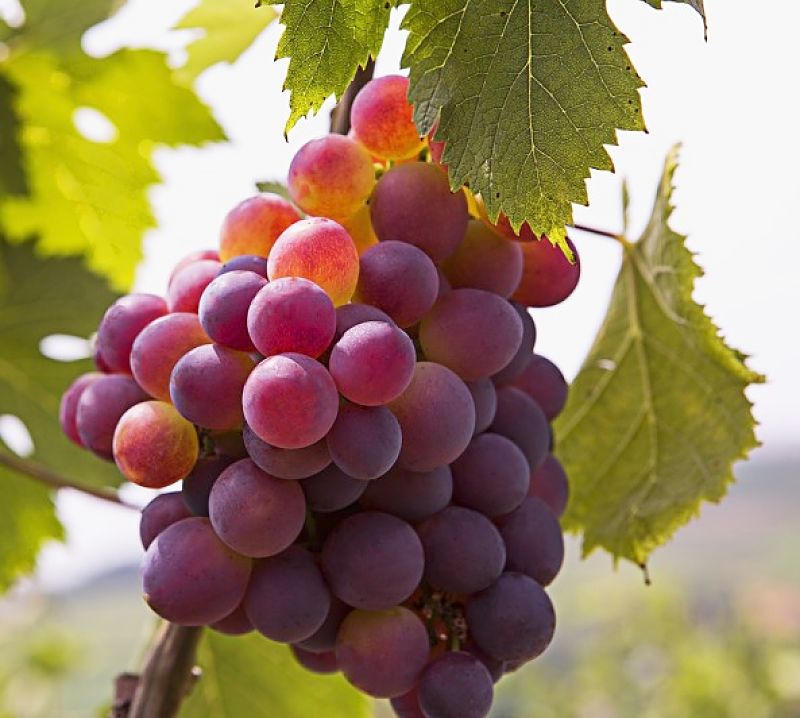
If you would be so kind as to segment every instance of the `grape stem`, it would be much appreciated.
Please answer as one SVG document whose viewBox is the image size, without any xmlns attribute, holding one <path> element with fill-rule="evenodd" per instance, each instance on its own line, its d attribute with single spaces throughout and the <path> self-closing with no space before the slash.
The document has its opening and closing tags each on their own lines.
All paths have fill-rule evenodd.
<svg viewBox="0 0 800 718">
<path fill-rule="evenodd" d="M 606 230 L 596 228 L 580 224 L 572 224 L 571 228 L 579 231 L 609 238 L 617 241 L 624 245 L 628 245 L 628 240 L 622 235 Z"/>
<path fill-rule="evenodd" d="M 363 68 L 359 67 L 354 77 L 337 104 L 331 112 L 330 123 L 330 129 L 331 133 L 346 135 L 350 129 L 350 110 L 355 97 L 365 84 L 373 77 L 375 66 L 374 60 L 371 58 Z"/>
<path fill-rule="evenodd" d="M 11 454 L 5 451 L 0 450 L 0 465 L 33 479 L 53 489 L 71 489 L 99 499 L 139 511 L 140 507 L 130 503 L 121 498 L 118 493 L 112 489 L 97 488 L 76 483 L 62 476 L 56 472 L 31 460 Z"/>
</svg>

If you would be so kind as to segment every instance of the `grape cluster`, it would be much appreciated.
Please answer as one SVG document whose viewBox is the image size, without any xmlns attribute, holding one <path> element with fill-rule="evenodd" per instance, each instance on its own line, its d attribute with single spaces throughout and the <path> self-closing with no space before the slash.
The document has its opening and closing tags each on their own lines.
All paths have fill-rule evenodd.
<svg viewBox="0 0 800 718">
<path fill-rule="evenodd" d="M 489 223 L 478 195 L 450 189 L 441 161 L 442 143 L 418 135 L 406 97 L 407 79 L 393 75 L 370 81 L 353 102 L 351 135 L 331 135 L 305 144 L 292 161 L 287 184 L 293 203 L 274 194 L 259 194 L 236 205 L 223 222 L 219 250 L 192 253 L 174 269 L 165 298 L 133 293 L 112 304 L 96 335 L 96 372 L 79 377 L 63 396 L 60 421 L 69 439 L 116 464 L 127 480 L 157 490 L 183 480 L 181 490 L 157 495 L 142 513 L 143 589 L 150 608 L 169 621 L 236 634 L 257 630 L 271 640 L 289 643 L 299 663 L 320 674 L 338 670 L 368 695 L 389 698 L 402 718 L 481 718 L 490 708 L 495 680 L 539 655 L 551 641 L 556 620 L 546 590 L 563 563 L 563 539 L 559 524 L 568 496 L 567 477 L 552 452 L 550 422 L 564 406 L 568 386 L 556 365 L 533 351 L 537 331 L 526 307 L 550 306 L 569 296 L 577 281 L 580 267 L 526 227 L 516 236 L 505 218 Z"/>
</svg>

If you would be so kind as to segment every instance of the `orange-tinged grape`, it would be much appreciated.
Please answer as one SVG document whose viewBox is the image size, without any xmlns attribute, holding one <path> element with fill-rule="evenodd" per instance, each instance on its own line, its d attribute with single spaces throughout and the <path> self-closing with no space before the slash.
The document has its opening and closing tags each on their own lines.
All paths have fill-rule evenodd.
<svg viewBox="0 0 800 718">
<path fill-rule="evenodd" d="M 561 248 L 551 244 L 547 237 L 543 236 L 540 241 L 529 242 L 522 245 L 523 253 L 523 273 L 520 283 L 511 298 L 515 301 L 529 307 L 546 307 L 559 304 L 572 294 L 580 278 L 580 263 L 576 248 L 568 238 L 567 242 L 575 258 L 574 265 L 566 258 Z"/>
<path fill-rule="evenodd" d="M 365 203 L 350 216 L 341 222 L 342 225 L 350 235 L 356 247 L 359 256 L 371 247 L 377 244 L 379 241 L 372 225 L 369 205 Z"/>
<path fill-rule="evenodd" d="M 425 141 L 421 137 L 413 119 L 413 108 L 407 98 L 409 82 L 408 78 L 398 75 L 389 75 L 371 80 L 363 87 L 354 100 L 351 111 L 351 123 L 356 138 L 371 155 L 390 160 L 398 160 L 412 157 L 424 147 Z"/>
<path fill-rule="evenodd" d="M 383 159 L 372 154 L 368 153 L 373 163 L 381 168 L 387 166 L 387 161 Z M 347 137 L 356 142 L 363 147 L 359 141 L 357 136 L 355 132 L 351 126 L 347 134 Z"/>
<path fill-rule="evenodd" d="M 159 401 L 147 401 L 135 405 L 123 414 L 115 430 L 113 441 L 114 458 L 120 471 L 129 481 L 150 488 L 163 488 L 182 479 L 190 473 L 198 457 L 199 447 L 197 433 L 193 424 L 181 416 L 171 404 Z"/>
<path fill-rule="evenodd" d="M 301 218 L 296 209 L 286 200 L 278 195 L 270 193 L 262 193 L 244 200 L 231 210 L 224 219 L 220 236 L 220 261 L 224 263 L 238 255 L 254 255 L 266 257 L 277 238 L 286 228 Z"/>
<path fill-rule="evenodd" d="M 342 226 L 333 220 L 315 217 L 299 221 L 283 232 L 274 245 L 268 259 L 268 275 L 270 282 L 282 277 L 302 277 L 312 281 L 324 289 L 335 305 L 339 306 L 348 302 L 354 293 L 358 279 L 359 267 L 359 256 L 352 238 Z"/>
<path fill-rule="evenodd" d="M 333 134 L 306 143 L 297 153 L 290 164 L 288 175 L 288 189 L 293 200 L 303 211 L 311 215 L 340 219 L 348 218 L 367 200 L 375 183 L 375 173 L 372 161 L 366 150 L 353 140 L 345 136 Z"/>
</svg>

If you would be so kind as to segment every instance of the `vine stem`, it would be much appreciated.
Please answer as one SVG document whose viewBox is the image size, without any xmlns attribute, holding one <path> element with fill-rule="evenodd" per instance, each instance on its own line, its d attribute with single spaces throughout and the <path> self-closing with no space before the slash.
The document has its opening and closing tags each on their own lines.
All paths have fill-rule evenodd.
<svg viewBox="0 0 800 718">
<path fill-rule="evenodd" d="M 350 112 L 353 101 L 358 93 L 369 80 L 373 77 L 375 66 L 374 60 L 370 59 L 367 63 L 364 68 L 359 67 L 354 77 L 337 104 L 331 112 L 330 125 L 330 132 L 345 135 L 350 131 Z"/>
<path fill-rule="evenodd" d="M 623 235 L 610 231 L 579 224 L 569 225 L 572 229 L 587 233 L 612 239 L 627 247 L 630 243 Z"/>
<path fill-rule="evenodd" d="M 0 464 L 37 481 L 53 489 L 69 489 L 134 510 L 139 511 L 139 507 L 122 499 L 115 490 L 91 487 L 74 482 L 62 476 L 56 472 L 29 459 L 17 456 L 4 451 L 0 451 Z"/>
</svg>

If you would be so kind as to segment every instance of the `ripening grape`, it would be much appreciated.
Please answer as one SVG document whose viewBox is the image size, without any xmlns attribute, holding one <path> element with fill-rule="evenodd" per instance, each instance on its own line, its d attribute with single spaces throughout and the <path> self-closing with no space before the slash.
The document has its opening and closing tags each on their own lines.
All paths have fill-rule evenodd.
<svg viewBox="0 0 800 718">
<path fill-rule="evenodd" d="M 251 303 L 247 315 L 247 330 L 256 348 L 265 357 L 288 352 L 295 352 L 316 358 L 326 350 L 334 336 L 336 325 L 336 312 L 331 300 L 322 288 L 313 282 L 299 277 L 283 277 L 270 282 L 260 290 Z"/>
<path fill-rule="evenodd" d="M 558 459 L 550 453 L 536 471 L 532 472 L 530 479 L 529 495 L 538 497 L 547 505 L 556 517 L 561 518 L 568 502 L 569 488 L 567 475 Z"/>
<path fill-rule="evenodd" d="M 151 543 L 144 556 L 142 571 L 144 596 L 151 609 L 163 618 L 176 624 L 198 626 L 220 621 L 236 609 L 243 597 L 251 573 L 251 561 L 228 548 L 215 534 L 207 518 L 194 517 L 182 520 L 168 527 Z"/>
<path fill-rule="evenodd" d="M 397 718 L 426 718 L 419 705 L 418 688 L 414 688 L 407 692 L 390 700 L 390 704 Z"/>
<path fill-rule="evenodd" d="M 216 344 L 205 344 L 189 351 L 176 364 L 170 377 L 170 395 L 173 403 L 181 414 L 194 423 L 205 428 L 222 431 L 234 429 L 242 425 L 242 394 L 245 383 L 254 366 L 254 362 L 250 355 Z"/>
<path fill-rule="evenodd" d="M 561 248 L 552 245 L 546 237 L 538 241 L 527 242 L 522 245 L 524 263 L 522 279 L 512 298 L 521 304 L 531 307 L 547 307 L 561 303 L 574 291 L 580 276 L 580 263 L 577 251 L 570 239 L 566 240 L 576 259 L 573 265 L 566 257 Z"/>
<path fill-rule="evenodd" d="M 256 558 L 275 555 L 287 548 L 299 535 L 304 525 L 306 506 L 302 490 L 296 482 L 280 480 L 264 472 L 248 459 L 242 459 L 223 470 L 211 489 L 209 501 L 209 516 L 216 533 L 226 544 L 239 553 Z"/>
<path fill-rule="evenodd" d="M 142 511 L 139 528 L 140 537 L 143 548 L 147 549 L 154 539 L 169 526 L 183 519 L 191 517 L 192 513 L 184 501 L 181 492 L 168 492 L 157 496 L 149 502 Z"/>
<path fill-rule="evenodd" d="M 368 407 L 347 403 L 340 407 L 337 418 L 326 439 L 331 458 L 336 465 L 348 475 L 361 480 L 371 480 L 383 475 L 393 466 L 399 454 L 402 442 L 400 426 L 396 417 L 384 406 Z"/>
<path fill-rule="evenodd" d="M 308 670 L 315 673 L 322 674 L 328 674 L 338 672 L 338 665 L 334 651 L 318 653 L 308 651 L 296 645 L 292 645 L 291 650 L 298 663 Z"/>
<path fill-rule="evenodd" d="M 423 522 L 417 529 L 425 554 L 425 578 L 433 587 L 446 592 L 471 594 L 487 588 L 501 575 L 506 561 L 506 552 L 501 535 L 488 518 L 473 510 L 452 505 Z"/>
<path fill-rule="evenodd" d="M 348 218 L 362 206 L 371 194 L 375 181 L 375 171 L 369 154 L 360 144 L 343 135 L 330 134 L 321 138 L 309 141 L 298 150 L 291 162 L 288 173 L 288 190 L 294 202 L 307 214 L 340 220 Z"/>
<path fill-rule="evenodd" d="M 481 378 L 466 384 L 472 396 L 475 407 L 476 420 L 474 433 L 477 434 L 481 433 L 488 429 L 494 419 L 497 405 L 497 397 L 495 388 L 493 382 L 487 378 Z"/>
<path fill-rule="evenodd" d="M 220 620 L 210 624 L 210 628 L 226 635 L 243 635 L 251 632 L 255 629 L 246 614 L 243 603 L 242 603 L 229 615 Z"/>
<path fill-rule="evenodd" d="M 305 496 L 308 508 L 316 512 L 325 513 L 338 511 L 352 504 L 359 499 L 367 487 L 368 482 L 354 478 L 345 473 L 337 465 L 331 465 L 316 474 L 300 481 Z"/>
<path fill-rule="evenodd" d="M 533 232 L 529 224 L 525 222 L 521 225 L 519 231 L 515 232 L 506 214 L 502 212 L 499 213 L 496 223 L 492 223 L 487 214 L 483 202 L 478 205 L 481 218 L 488 228 L 500 236 L 508 239 L 524 243 L 531 242 L 535 242 L 539 239 Z"/>
<path fill-rule="evenodd" d="M 96 338 L 96 351 L 106 371 L 115 372 L 130 373 L 130 354 L 135 338 L 144 327 L 154 320 L 166 314 L 168 310 L 167 305 L 162 298 L 149 294 L 130 294 L 120 298 L 109 307 L 99 325 Z"/>
<path fill-rule="evenodd" d="M 238 271 L 247 271 L 252 272 L 266 279 L 267 275 L 267 260 L 265 256 L 251 255 L 239 255 L 231 259 L 223 264 L 218 273 L 218 277 L 229 272 Z"/>
<path fill-rule="evenodd" d="M 383 321 L 390 324 L 394 324 L 393 320 L 385 313 L 376 307 L 366 304 L 353 303 L 340 306 L 336 310 L 336 330 L 333 342 L 336 343 L 344 334 L 349 329 L 356 325 L 369 321 Z"/>
<path fill-rule="evenodd" d="M 449 167 L 442 162 L 446 142 L 434 139 L 439 127 L 440 121 L 438 117 L 428 133 L 427 137 L 430 155 L 430 161 L 442 167 L 446 172 Z"/>
<path fill-rule="evenodd" d="M 201 456 L 189 474 L 183 479 L 181 492 L 185 503 L 194 516 L 209 516 L 209 499 L 212 487 L 223 471 L 235 461 L 235 457 L 224 455 L 213 454 L 208 456 Z"/>
<path fill-rule="evenodd" d="M 442 266 L 443 271 L 454 288 L 472 288 L 486 290 L 507 298 L 516 290 L 522 277 L 523 265 L 523 254 L 520 244 L 499 236 L 489 229 L 480 220 L 470 220 L 465 235 L 453 254 L 446 259 Z"/>
<path fill-rule="evenodd" d="M 255 566 L 245 597 L 245 609 L 248 617 L 256 629 L 271 640 L 290 643 L 301 641 L 314 634 L 323 625 L 331 604 L 331 596 L 312 554 L 300 546 L 294 545 L 277 555 L 262 560 Z"/>
<path fill-rule="evenodd" d="M 235 257 L 242 255 L 255 255 L 261 257 L 267 257 L 276 240 L 283 231 L 301 218 L 292 205 L 286 200 L 278 195 L 270 193 L 262 193 L 242 201 L 228 213 L 223 222 L 220 237 L 220 260 L 227 263 Z"/>
<path fill-rule="evenodd" d="M 329 370 L 341 394 L 351 401 L 366 406 L 378 406 L 393 401 L 406 390 L 413 376 L 416 360 L 416 354 L 413 343 L 406 333 L 390 323 L 379 321 L 369 321 L 357 325 L 346 331 L 332 349 L 329 362 Z"/>
<path fill-rule="evenodd" d="M 523 335 L 519 348 L 514 356 L 502 370 L 493 375 L 492 380 L 499 387 L 513 382 L 521 373 L 529 361 L 536 339 L 536 328 L 533 320 L 525 307 L 512 302 L 511 306 L 516 310 L 522 322 L 523 328 Z"/>
<path fill-rule="evenodd" d="M 492 679 L 493 683 L 497 683 L 504 675 L 505 663 L 488 655 L 473 641 L 469 640 L 461 645 L 461 649 L 478 659 L 487 669 Z"/>
<path fill-rule="evenodd" d="M 564 544 L 562 531 L 558 521 L 545 503 L 536 497 L 527 497 L 517 509 L 498 520 L 497 524 L 506 546 L 507 554 L 507 570 L 526 574 L 543 586 L 549 585 L 559 572 L 564 558 Z"/>
<path fill-rule="evenodd" d="M 136 338 L 133 344 L 130 361 L 133 375 L 140 386 L 152 396 L 163 401 L 170 401 L 169 383 L 172 371 L 176 363 L 189 351 L 211 341 L 201 325 L 197 315 L 189 312 L 176 312 L 156 319 L 145 327 Z"/>
<path fill-rule="evenodd" d="M 167 290 L 167 301 L 170 312 L 188 312 L 197 313 L 201 296 L 208 285 L 212 282 L 219 272 L 222 266 L 219 261 L 209 260 L 201 260 L 192 263 L 183 268 L 180 272 L 176 273 Z"/>
<path fill-rule="evenodd" d="M 327 467 L 332 461 L 328 450 L 326 441 L 323 439 L 306 447 L 295 449 L 284 449 L 273 446 L 260 439 L 249 426 L 245 425 L 243 433 L 247 453 L 254 463 L 264 471 L 280 479 L 291 480 L 303 479 L 315 475 Z"/>
<path fill-rule="evenodd" d="M 339 398 L 335 383 L 325 367 L 315 360 L 302 354 L 288 353 L 267 358 L 258 365 L 250 375 L 245 386 L 242 399 L 245 418 L 249 426 L 260 439 L 278 448 L 297 449 L 307 447 L 322 439 L 332 427 L 338 412 Z"/>
<path fill-rule="evenodd" d="M 370 202 L 371 219 L 376 234 L 381 241 L 402 241 L 416 246 L 422 250 L 435 262 L 439 262 L 453 254 L 464 236 L 469 218 L 465 196 L 461 190 L 451 192 L 447 177 L 436 167 L 427 163 L 410 163 L 396 166 L 388 171 L 379 179 Z"/>
<path fill-rule="evenodd" d="M 86 388 L 104 375 L 99 372 L 91 372 L 79 376 L 67 389 L 62 396 L 59 409 L 59 422 L 64 434 L 74 443 L 85 448 L 77 429 L 77 409 L 80 398 Z"/>
<path fill-rule="evenodd" d="M 359 259 L 353 240 L 341 225 L 330 219 L 316 217 L 298 221 L 282 233 L 275 243 L 268 257 L 268 276 L 271 281 L 284 277 L 301 277 L 316 283 L 329 295 L 335 306 L 347 303 L 355 292 L 359 271 Z"/>
<path fill-rule="evenodd" d="M 390 408 L 399 421 L 404 439 L 398 462 L 400 466 L 415 471 L 428 471 L 451 462 L 461 454 L 468 444 L 473 434 L 475 423 L 475 409 L 471 394 L 462 380 L 446 367 L 432 362 L 418 362 L 412 380 L 405 392 L 390 404 Z"/>
<path fill-rule="evenodd" d="M 531 471 L 535 471 L 542 463 L 550 450 L 551 432 L 547 419 L 538 404 L 523 392 L 515 387 L 507 386 L 497 389 L 497 410 L 490 431 L 507 437 L 521 449 L 527 460 Z"/>
<path fill-rule="evenodd" d="M 340 669 L 351 683 L 369 695 L 376 697 L 394 697 L 408 692 L 415 684 L 428 659 L 429 649 L 428 635 L 425 627 L 418 617 L 406 608 L 398 606 L 387 610 L 379 611 L 356 610 L 350 613 L 343 621 L 337 638 L 336 655 Z"/>
<path fill-rule="evenodd" d="M 502 575 L 492 586 L 471 598 L 466 609 L 466 617 L 471 637 L 486 654 L 499 660 L 508 661 L 529 660 L 541 654 L 551 642 L 555 628 L 555 615 L 551 601 L 540 585 L 524 574 L 508 572 Z"/>
<path fill-rule="evenodd" d="M 148 396 L 131 377 L 117 374 L 100 376 L 83 389 L 78 399 L 75 411 L 75 425 L 81 445 L 103 458 L 112 460 L 112 445 L 115 430 L 120 419 L 126 411 L 136 404 L 148 400 Z"/>
<path fill-rule="evenodd" d="M 394 516 L 378 512 L 365 512 L 350 516 L 339 523 L 325 540 L 322 552 L 322 569 L 333 593 L 350 606 L 370 610 L 383 610 L 399 604 L 410 596 L 418 585 L 423 573 L 423 549 L 418 537 L 410 525 Z"/>
<path fill-rule="evenodd" d="M 491 518 L 507 514 L 517 508 L 526 497 L 530 482 L 529 478 L 530 470 L 524 454 L 511 440 L 498 434 L 484 433 L 474 438 L 464 452 L 452 465 L 454 502 L 480 512 Z"/>
<path fill-rule="evenodd" d="M 249 334 L 247 325 L 248 311 L 254 298 L 267 283 L 266 278 L 251 271 L 236 270 L 220 274 L 207 286 L 201 297 L 198 309 L 199 320 L 209 337 L 215 342 L 229 348 L 252 353 L 256 348 Z"/>
<path fill-rule="evenodd" d="M 444 654 L 429 664 L 423 672 L 419 682 L 418 695 L 419 704 L 425 718 L 484 718 L 488 715 L 493 699 L 493 684 L 491 675 L 482 662 L 469 653 L 462 651 L 451 651 Z"/>
<path fill-rule="evenodd" d="M 175 266 L 172 271 L 168 280 L 167 287 L 171 284 L 175 276 L 183 269 L 187 266 L 197 261 L 208 260 L 220 261 L 219 253 L 215 250 L 198 250 L 190 253 L 181 259 Z"/>
<path fill-rule="evenodd" d="M 359 92 L 353 102 L 351 110 L 351 121 L 353 133 L 357 141 L 371 154 L 384 160 L 397 160 L 411 157 L 420 152 L 424 145 L 413 119 L 413 108 L 407 99 L 409 82 L 408 78 L 400 75 L 389 75 L 370 80 Z"/>
<path fill-rule="evenodd" d="M 378 238 L 374 230 L 372 223 L 369 205 L 365 203 L 360 206 L 352 215 L 339 221 L 351 236 L 360 257 L 366 250 L 378 243 Z"/>
<path fill-rule="evenodd" d="M 362 255 L 360 262 L 360 275 L 353 300 L 379 308 L 401 327 L 409 327 L 417 322 L 431 309 L 437 298 L 439 287 L 439 277 L 436 267 L 428 256 L 416 247 L 402 242 L 384 241 L 369 249 Z"/>
<path fill-rule="evenodd" d="M 419 339 L 426 358 L 444 365 L 466 380 L 473 380 L 490 376 L 504 368 L 514 356 L 520 346 L 523 332 L 522 321 L 508 302 L 493 293 L 475 289 L 455 289 L 441 297 L 430 312 L 424 317 L 420 326 Z"/>
<path fill-rule="evenodd" d="M 331 596 L 330 608 L 323 624 L 311 636 L 296 643 L 298 647 L 313 653 L 320 653 L 332 651 L 335 649 L 337 635 L 342 622 L 353 609 L 345 604 L 334 596 Z"/>
<path fill-rule="evenodd" d="M 366 490 L 360 500 L 360 504 L 367 509 L 389 513 L 414 524 L 425 519 L 444 509 L 450 502 L 453 490 L 452 474 L 449 466 L 444 465 L 427 472 L 414 472 L 395 466 L 389 472 L 377 479 L 368 483 Z"/>
<path fill-rule="evenodd" d="M 131 482 L 150 488 L 163 488 L 187 476 L 197 460 L 199 449 L 197 434 L 193 424 L 180 415 L 172 405 L 159 401 L 146 401 L 134 405 L 123 414 L 118 423 L 113 438 L 113 456 L 121 473 Z"/>
<path fill-rule="evenodd" d="M 544 356 L 537 354 L 532 354 L 523 370 L 513 382 L 513 385 L 522 390 L 539 404 L 548 420 L 552 421 L 563 409 L 567 399 L 568 387 L 563 375 L 556 365 Z"/>
</svg>

